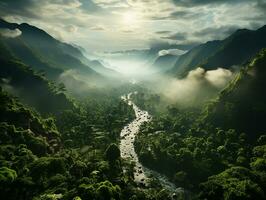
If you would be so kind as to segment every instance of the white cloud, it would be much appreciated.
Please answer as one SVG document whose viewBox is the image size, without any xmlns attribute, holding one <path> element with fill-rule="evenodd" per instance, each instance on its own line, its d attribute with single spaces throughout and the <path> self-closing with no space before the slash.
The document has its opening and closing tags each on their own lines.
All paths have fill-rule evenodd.
<svg viewBox="0 0 266 200">
<path fill-rule="evenodd" d="M 71 33 L 75 33 L 78 29 L 75 25 L 68 25 L 67 27 L 66 25 L 66 30 Z"/>
<path fill-rule="evenodd" d="M 97 25 L 95 26 L 90 27 L 90 30 L 99 31 L 103 31 L 107 29 L 102 25 Z"/>
<path fill-rule="evenodd" d="M 161 78 L 159 88 L 155 88 L 162 93 L 173 103 L 177 103 L 181 106 L 196 106 L 201 105 L 212 98 L 213 98 L 219 93 L 221 89 L 223 89 L 234 76 L 232 72 L 226 69 L 218 69 L 209 71 L 205 71 L 205 70 L 201 68 L 197 68 L 197 69 L 190 71 L 188 75 L 182 79 L 178 79 L 166 77 Z"/>
<path fill-rule="evenodd" d="M 257 0 L 240 3 L 206 4 L 197 4 L 197 6 L 178 6 L 171 0 L 71 0 L 25 0 L 21 3 L 17 4 L 12 1 L 5 4 L 0 4 L 0 15 L 15 22 L 27 22 L 43 29 L 60 39 L 77 44 L 86 48 L 101 50 L 114 50 L 136 48 L 138 47 L 145 48 L 149 46 L 151 40 L 183 44 L 192 42 L 196 43 L 216 39 L 221 39 L 229 35 L 228 28 L 236 26 L 240 28 L 257 28 L 265 23 L 266 15 L 261 8 L 258 7 Z M 163 38 L 155 32 L 166 31 L 174 33 L 182 32 L 186 34 L 186 38 L 170 41 L 165 37 Z M 128 12 L 134 13 L 137 17 L 135 25 L 124 23 L 121 17 Z M 212 30 L 203 35 L 194 35 L 195 32 L 202 33 L 207 30 Z M 94 12 L 88 8 L 90 5 L 97 11 Z M 259 0 L 260 2 L 265 0 Z"/>
<path fill-rule="evenodd" d="M 119 0 L 93 0 L 94 3 L 103 8 L 124 8 L 128 7 L 128 5 L 125 1 Z"/>
<path fill-rule="evenodd" d="M 216 69 L 218 70 L 211 70 L 206 72 L 205 76 L 206 80 L 207 80 L 213 85 L 218 88 L 221 88 L 225 86 L 232 77 L 232 73 L 233 74 L 231 71 L 221 68 Z"/>
<path fill-rule="evenodd" d="M 10 30 L 12 29 L 5 29 L 1 28 L 0 31 L 0 35 L 4 37 L 11 38 L 15 38 L 21 35 L 22 32 L 18 29 Z"/>
<path fill-rule="evenodd" d="M 183 54 L 187 52 L 179 49 L 169 49 L 167 50 L 162 50 L 158 52 L 158 55 L 161 56 L 170 55 L 174 55 L 178 56 Z"/>
</svg>

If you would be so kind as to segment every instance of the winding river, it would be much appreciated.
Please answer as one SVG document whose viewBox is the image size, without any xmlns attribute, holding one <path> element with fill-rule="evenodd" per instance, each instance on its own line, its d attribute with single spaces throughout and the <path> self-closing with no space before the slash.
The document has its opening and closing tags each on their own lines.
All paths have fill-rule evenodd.
<svg viewBox="0 0 266 200">
<path fill-rule="evenodd" d="M 135 163 L 134 172 L 134 179 L 136 183 L 148 186 L 149 181 L 150 177 L 152 177 L 158 179 L 162 186 L 166 189 L 176 194 L 179 193 L 184 193 L 184 189 L 182 188 L 177 188 L 173 183 L 168 180 L 168 178 L 161 174 L 145 167 L 140 163 L 138 156 L 135 151 L 134 146 L 135 137 L 139 132 L 140 127 L 143 123 L 148 122 L 152 120 L 152 118 L 147 111 L 142 111 L 139 107 L 135 105 L 131 98 L 132 93 L 130 93 L 130 94 L 122 96 L 121 98 L 130 105 L 132 105 L 135 112 L 136 118 L 130 123 L 123 128 L 120 134 L 121 139 L 120 141 L 120 145 L 121 157 L 127 159 L 129 159 Z"/>
</svg>

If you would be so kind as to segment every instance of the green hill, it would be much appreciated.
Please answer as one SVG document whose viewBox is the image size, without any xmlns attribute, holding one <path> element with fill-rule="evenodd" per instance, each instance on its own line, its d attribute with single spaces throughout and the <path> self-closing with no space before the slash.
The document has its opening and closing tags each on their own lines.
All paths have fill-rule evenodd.
<svg viewBox="0 0 266 200">
<path fill-rule="evenodd" d="M 258 53 L 261 49 L 266 47 L 266 25 L 257 30 L 252 30 L 242 29 L 238 30 L 230 36 L 224 40 L 210 41 L 204 44 L 195 47 L 185 54 L 180 56 L 171 72 L 179 76 L 183 76 L 187 74 L 191 70 L 195 69 L 199 66 L 203 68 L 208 70 L 212 69 L 216 69 L 220 67 L 226 68 L 228 69 L 235 65 L 240 65 L 244 64 Z"/>
<path fill-rule="evenodd" d="M 42 155 L 55 150 L 48 144 L 57 143 L 57 149 L 60 142 L 59 134 L 52 118 L 47 119 L 43 119 L 39 114 L 26 107 L 13 97 L 9 95 L 0 88 L 0 113 L 1 111 L 0 120 L 0 125 L 1 129 L 0 136 L 0 145 L 7 144 L 24 144 L 28 145 L 29 149 L 35 153 L 35 154 Z"/>
<path fill-rule="evenodd" d="M 40 70 L 45 72 L 47 77 L 53 80 L 57 80 L 62 73 L 68 70 L 73 70 L 81 76 L 85 77 L 92 82 L 99 83 L 99 80 L 103 82 L 108 80 L 108 77 L 113 78 L 118 77 L 119 73 L 105 67 L 99 61 L 95 60 L 90 60 L 86 58 L 80 50 L 72 45 L 62 42 L 54 38 L 46 32 L 34 26 L 30 25 L 26 23 L 19 24 L 13 23 L 9 23 L 1 19 L 0 20 L 0 29 L 6 29 L 13 30 L 17 29 L 21 31 L 21 35 L 20 35 L 15 38 L 1 37 L 1 40 L 12 53 L 16 57 L 31 67 L 35 70 Z"/>
<path fill-rule="evenodd" d="M 73 104 L 66 96 L 62 87 L 61 88 L 55 84 L 47 80 L 42 74 L 34 72 L 31 68 L 15 58 L 13 56 L 4 45 L 0 43 L 0 51 L 4 53 L 0 57 L 0 61 L 1 65 L 0 70 L 0 86 L 5 90 L 21 99 L 21 101 L 35 108 L 40 112 L 44 114 L 52 113 L 54 114 L 66 109 L 72 108 Z"/>
<path fill-rule="evenodd" d="M 15 38 L 6 38 L 2 37 L 2 40 L 5 44 L 10 50 L 13 54 L 24 62 L 28 64 L 33 64 L 32 67 L 40 67 L 39 64 L 45 62 L 46 66 L 42 70 L 51 70 L 50 68 L 60 69 L 62 71 L 71 69 L 73 70 L 77 70 L 81 73 L 85 73 L 87 75 L 99 75 L 94 71 L 79 60 L 79 57 L 81 57 L 81 52 L 77 49 L 68 44 L 60 42 L 61 41 L 57 40 L 44 31 L 38 28 L 25 23 L 19 25 L 15 23 L 11 24 L 0 19 L 0 28 L 4 28 L 12 30 L 17 29 L 21 30 L 21 35 Z M 39 63 L 35 63 L 37 58 Z"/>
<path fill-rule="evenodd" d="M 205 112 L 204 121 L 209 122 L 217 127 L 221 127 L 226 129 L 233 128 L 239 131 L 247 133 L 251 138 L 255 138 L 257 136 L 261 134 L 265 134 L 265 127 L 264 123 L 266 118 L 266 96 L 265 92 L 266 82 L 265 78 L 266 76 L 266 49 L 263 49 L 250 63 L 249 65 L 245 67 L 229 85 L 226 89 L 222 91 L 218 99 L 214 102 L 208 106 Z"/>
</svg>

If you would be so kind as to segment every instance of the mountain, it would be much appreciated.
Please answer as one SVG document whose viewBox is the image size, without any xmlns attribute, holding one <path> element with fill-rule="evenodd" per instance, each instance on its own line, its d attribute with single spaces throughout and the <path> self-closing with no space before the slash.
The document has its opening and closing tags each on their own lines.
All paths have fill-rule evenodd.
<svg viewBox="0 0 266 200">
<path fill-rule="evenodd" d="M 130 49 L 132 50 L 117 51 L 109 52 L 105 52 L 105 56 L 107 57 L 107 60 L 110 59 L 110 58 L 115 60 L 116 61 L 124 61 L 134 63 L 138 63 L 143 66 L 146 67 L 154 62 L 158 55 L 158 51 L 154 51 L 153 49 Z"/>
<path fill-rule="evenodd" d="M 159 56 L 151 66 L 151 69 L 156 71 L 158 72 L 162 72 L 170 70 L 174 65 L 178 58 L 178 56 L 174 55 L 166 54 L 168 55 Z"/>
<path fill-rule="evenodd" d="M 39 56 L 19 38 L 5 38 L 7 39 L 0 38 L 1 42 L 5 44 L 6 48 L 8 48 L 12 53 L 15 56 L 26 64 L 32 67 L 34 70 L 39 71 L 43 71 L 49 79 L 54 80 L 55 80 L 65 71 L 62 69 L 56 68 L 56 67 L 49 64 L 43 61 L 41 57 Z"/>
<path fill-rule="evenodd" d="M 190 70 L 194 69 L 199 65 L 209 56 L 219 48 L 221 44 L 221 41 L 210 41 L 212 42 L 208 42 L 195 47 L 185 54 L 179 57 L 179 58 L 171 71 L 172 72 L 176 73 L 174 74 L 182 75 L 185 73 L 189 72 Z"/>
<path fill-rule="evenodd" d="M 205 69 L 217 69 L 218 67 L 229 68 L 235 65 L 240 65 L 245 63 L 258 53 L 262 48 L 266 47 L 266 25 L 257 30 L 250 30 L 244 29 L 238 30 L 230 36 L 223 40 L 211 41 L 200 45 L 193 48 L 188 52 L 180 57 L 175 64 L 174 68 L 170 72 L 175 74 L 179 76 L 183 76 L 193 69 L 199 66 Z"/>
<path fill-rule="evenodd" d="M 18 24 L 13 23 L 9 23 L 3 20 L 0 20 L 0 28 L 3 29 L 15 30 L 17 29 L 21 31 L 21 35 L 20 35 L 15 38 L 1 37 L 2 40 L 9 49 L 14 55 L 25 63 L 31 66 L 33 69 L 45 71 L 48 77 L 54 79 L 59 76 L 63 72 L 69 70 L 75 70 L 82 75 L 91 79 L 92 80 L 97 79 L 103 79 L 98 71 L 103 71 L 104 67 L 98 62 L 95 66 L 95 61 L 91 61 L 87 59 L 79 49 L 69 44 L 57 40 L 44 31 L 36 27 L 30 25 L 26 23 Z M 105 70 L 109 72 L 111 70 L 107 69 Z M 108 75 L 107 73 L 103 75 Z"/>
<path fill-rule="evenodd" d="M 91 66 L 91 68 L 100 74 L 101 74 L 107 77 L 114 78 L 118 78 L 120 77 L 121 79 L 121 74 L 118 72 L 112 69 L 108 68 L 101 64 L 101 62 L 97 60 L 90 60 L 86 59 L 88 60 L 84 62 L 87 63 Z"/>
<path fill-rule="evenodd" d="M 265 91 L 266 85 L 266 49 L 263 49 L 246 67 L 241 70 L 234 80 L 230 83 L 228 87 L 222 91 L 218 99 L 212 103 L 208 105 L 204 113 L 203 117 L 203 121 L 210 123 L 216 127 L 221 127 L 227 129 L 234 128 L 240 132 L 244 132 L 249 134 L 250 138 L 255 139 L 258 135 L 266 133 L 265 132 L 266 106 L 266 95 Z"/>
<path fill-rule="evenodd" d="M 5 45 L 0 42 L 0 61 L 1 65 L 0 70 L 0 86 L 6 91 L 20 98 L 22 102 L 34 108 L 43 114 L 49 114 L 51 113 L 56 114 L 64 110 L 68 109 L 73 108 L 73 104 L 64 93 L 64 88 L 60 87 L 49 81 L 42 74 L 35 72 L 28 66 L 24 64 L 19 60 L 14 57 L 5 46 Z"/>
</svg>

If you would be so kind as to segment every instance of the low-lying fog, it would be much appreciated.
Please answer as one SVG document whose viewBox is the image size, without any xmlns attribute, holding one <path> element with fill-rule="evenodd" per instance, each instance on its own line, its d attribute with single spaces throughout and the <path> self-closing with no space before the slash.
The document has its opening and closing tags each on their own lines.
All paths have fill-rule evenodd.
<svg viewBox="0 0 266 200">
<path fill-rule="evenodd" d="M 220 91 L 225 88 L 230 81 L 234 77 L 235 73 L 227 69 L 220 68 L 213 70 L 207 71 L 201 68 L 197 68 L 189 72 L 187 76 L 181 79 L 175 77 L 166 73 L 159 73 L 154 71 L 151 66 L 151 61 L 144 58 L 140 56 L 134 56 L 130 57 L 129 55 L 124 56 L 121 54 L 118 55 L 110 54 L 105 57 L 105 62 L 109 63 L 109 67 L 113 68 L 126 76 L 128 76 L 132 79 L 136 80 L 145 87 L 157 93 L 163 94 L 163 95 L 170 103 L 174 103 L 183 106 L 197 106 L 217 96 Z"/>
<path fill-rule="evenodd" d="M 101 62 L 104 66 L 113 70 L 117 71 L 119 75 L 116 80 L 108 83 L 108 87 L 113 87 L 117 86 L 116 83 L 124 84 L 129 83 L 138 84 L 160 95 L 170 103 L 185 107 L 190 106 L 199 106 L 217 96 L 220 91 L 225 88 L 228 83 L 234 77 L 235 73 L 227 69 L 218 68 L 218 69 L 206 71 L 201 68 L 197 68 L 189 72 L 186 77 L 179 79 L 172 74 L 164 72 L 158 72 L 152 68 L 152 64 L 156 58 L 147 55 L 145 50 L 138 52 L 122 52 L 110 53 L 94 54 L 94 57 L 90 57 L 90 59 L 96 59 Z M 72 80 L 68 78 L 69 74 L 65 74 L 60 78 Z M 70 87 L 75 81 L 64 81 L 65 83 L 69 82 Z M 84 87 L 80 87 L 83 93 L 86 89 L 86 83 Z M 87 83 L 91 85 L 92 79 L 88 78 Z M 95 87 L 99 87 L 100 83 L 95 82 Z M 73 78 L 79 79 L 76 74 Z M 86 82 L 83 76 L 82 82 Z M 73 87 L 77 89 L 77 86 Z"/>
<path fill-rule="evenodd" d="M 189 106 L 199 106 L 217 96 L 220 91 L 225 88 L 230 81 L 231 81 L 235 74 L 229 70 L 220 68 L 213 70 L 206 71 L 201 68 L 197 68 L 197 69 L 190 71 L 186 77 L 181 79 L 164 75 L 158 75 L 154 81 L 150 81 L 145 85 L 149 85 L 150 89 L 158 92 L 164 95 L 169 102 L 169 103 L 176 104 L 186 107 Z"/>
<path fill-rule="evenodd" d="M 147 55 L 148 50 L 144 49 L 142 50 L 134 50 L 122 52 L 107 52 L 101 53 L 97 52 L 92 55 L 90 55 L 90 59 L 94 59 L 98 60 L 106 67 L 114 70 L 122 74 L 123 76 L 138 79 L 143 79 L 151 74 L 151 70 L 148 66 L 154 61 L 156 57 L 153 55 Z"/>
</svg>

